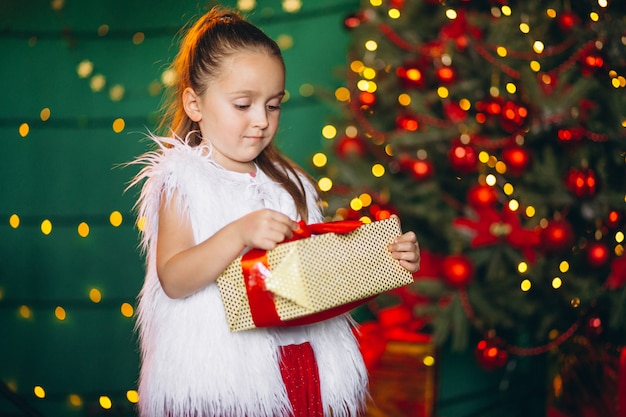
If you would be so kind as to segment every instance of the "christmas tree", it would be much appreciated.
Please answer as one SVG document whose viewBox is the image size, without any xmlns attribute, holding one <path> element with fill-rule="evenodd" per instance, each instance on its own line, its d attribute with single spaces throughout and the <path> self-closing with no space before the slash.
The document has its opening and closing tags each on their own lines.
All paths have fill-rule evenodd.
<svg viewBox="0 0 626 417">
<path fill-rule="evenodd" d="M 371 221 L 398 214 L 405 230 L 415 230 L 422 249 L 422 269 L 410 287 L 378 299 L 376 307 L 358 312 L 365 322 L 390 305 L 410 310 L 412 318 L 405 328 L 431 333 L 435 343 L 461 350 L 475 349 L 477 361 L 486 369 L 502 368 L 512 356 L 546 356 L 551 369 L 546 379 L 554 397 L 548 402 L 571 416 L 588 408 L 606 416 L 615 411 L 617 378 L 626 378 L 615 360 L 626 341 L 626 257 L 624 253 L 624 230 L 626 209 L 626 4 L 601 0 L 455 0 L 370 0 L 344 22 L 352 37 L 346 71 L 347 85 L 334 92 L 339 110 L 323 131 L 330 148 L 312 159 L 329 218 Z M 479 335 L 477 344 L 471 334 Z"/>
</svg>

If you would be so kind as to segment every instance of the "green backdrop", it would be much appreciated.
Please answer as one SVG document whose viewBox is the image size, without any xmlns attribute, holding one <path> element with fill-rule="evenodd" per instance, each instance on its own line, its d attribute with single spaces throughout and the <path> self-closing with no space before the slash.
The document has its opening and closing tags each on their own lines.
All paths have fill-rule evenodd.
<svg viewBox="0 0 626 417">
<path fill-rule="evenodd" d="M 14 402 L 24 402 L 21 409 L 30 409 L 30 415 L 60 416 L 83 415 L 133 415 L 133 406 L 126 393 L 137 388 L 138 355 L 132 318 L 121 310 L 133 306 L 143 278 L 143 262 L 137 250 L 137 234 L 131 209 L 138 190 L 123 192 L 135 169 L 118 167 L 146 150 L 145 132 L 155 126 L 155 112 L 160 105 L 161 76 L 176 48 L 175 36 L 180 26 L 203 10 L 203 1 L 127 0 L 95 1 L 33 0 L 2 0 L 0 7 L 0 34 L 2 98 L 0 105 L 0 191 L 0 387 L 12 400 L 0 394 L 0 415 L 22 415 Z M 258 0 L 249 18 L 284 46 L 290 100 L 284 105 L 278 145 L 291 157 L 308 168 L 311 155 L 322 147 L 321 129 L 332 109 L 324 98 L 340 87 L 348 34 L 342 29 L 343 18 L 358 7 L 358 0 L 303 0 L 298 12 L 285 12 L 279 0 Z M 118 134 L 112 126 L 116 119 L 124 120 L 124 128 Z M 110 214 L 118 212 L 123 219 L 120 225 Z M 79 74 L 80 64 L 93 70 Z M 88 233 L 78 234 L 81 223 Z M 235 0 L 222 3 L 234 7 Z M 52 231 L 44 230 L 48 220 Z"/>
</svg>

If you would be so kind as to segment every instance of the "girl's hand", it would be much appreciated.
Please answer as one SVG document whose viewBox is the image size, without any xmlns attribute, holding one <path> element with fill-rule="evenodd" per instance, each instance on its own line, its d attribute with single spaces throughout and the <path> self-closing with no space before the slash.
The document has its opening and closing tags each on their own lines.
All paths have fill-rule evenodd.
<svg viewBox="0 0 626 417">
<path fill-rule="evenodd" d="M 274 249 L 276 246 L 287 238 L 291 238 L 294 230 L 298 228 L 297 223 L 292 220 L 287 216 L 279 212 L 268 209 L 263 209 L 248 214 L 237 221 L 239 225 L 238 233 L 245 246 L 266 250 Z"/>
<path fill-rule="evenodd" d="M 393 243 L 389 245 L 389 249 L 393 258 L 397 259 L 403 267 L 412 273 L 419 271 L 420 267 L 420 252 L 417 238 L 414 232 L 410 231 L 396 238 Z"/>
</svg>

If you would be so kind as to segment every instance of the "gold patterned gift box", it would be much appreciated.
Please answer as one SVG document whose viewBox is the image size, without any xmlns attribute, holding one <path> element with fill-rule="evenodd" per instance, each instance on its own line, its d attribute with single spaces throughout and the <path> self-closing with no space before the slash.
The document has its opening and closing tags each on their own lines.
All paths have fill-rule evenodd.
<svg viewBox="0 0 626 417">
<path fill-rule="evenodd" d="M 313 235 L 284 243 L 269 251 L 253 249 L 233 261 L 217 280 L 231 331 L 239 331 L 253 328 L 303 324 L 321 320 L 346 311 L 373 296 L 413 282 L 412 275 L 391 257 L 388 247 L 402 233 L 398 218 L 394 218 L 363 224 L 352 222 L 334 222 L 305 226 L 305 237 L 309 232 Z"/>
</svg>

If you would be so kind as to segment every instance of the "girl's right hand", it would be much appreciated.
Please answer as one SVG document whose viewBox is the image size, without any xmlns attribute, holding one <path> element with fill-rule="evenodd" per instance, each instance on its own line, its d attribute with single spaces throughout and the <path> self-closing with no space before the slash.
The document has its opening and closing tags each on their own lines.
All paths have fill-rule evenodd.
<svg viewBox="0 0 626 417">
<path fill-rule="evenodd" d="M 237 221 L 239 226 L 238 231 L 241 239 L 245 246 L 266 250 L 274 249 L 278 244 L 293 236 L 293 231 L 298 228 L 297 223 L 282 213 L 268 209 L 262 209 L 245 215 Z"/>
</svg>

